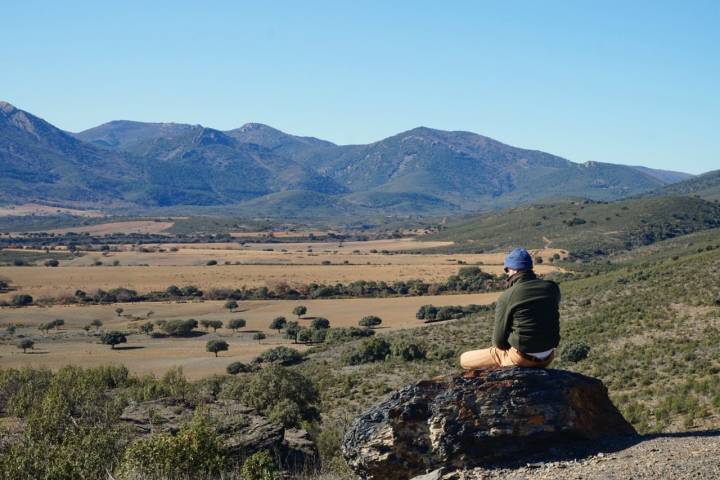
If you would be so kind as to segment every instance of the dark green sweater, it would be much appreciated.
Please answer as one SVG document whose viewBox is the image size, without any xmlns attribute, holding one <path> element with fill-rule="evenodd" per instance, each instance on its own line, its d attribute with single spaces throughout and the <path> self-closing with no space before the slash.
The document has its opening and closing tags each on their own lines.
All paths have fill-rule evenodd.
<svg viewBox="0 0 720 480">
<path fill-rule="evenodd" d="M 559 311 L 560 291 L 558 285 L 554 282 L 540 279 L 532 272 L 520 272 L 509 279 L 511 285 L 499 298 L 496 304 L 493 343 L 496 347 L 507 351 L 511 346 L 525 353 L 533 353 L 542 352 L 557 347 L 560 339 L 559 330 Z"/>
</svg>

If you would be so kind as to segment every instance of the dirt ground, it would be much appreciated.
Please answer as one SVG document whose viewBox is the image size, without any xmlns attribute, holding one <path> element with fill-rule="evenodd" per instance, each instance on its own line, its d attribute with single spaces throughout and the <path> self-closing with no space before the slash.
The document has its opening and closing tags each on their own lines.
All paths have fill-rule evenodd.
<svg viewBox="0 0 720 480">
<path fill-rule="evenodd" d="M 230 312 L 223 308 L 224 302 L 211 301 L 192 303 L 151 303 L 96 306 L 73 306 L 33 307 L 18 309 L 6 308 L 0 309 L 0 327 L 10 324 L 18 325 L 17 335 L 31 335 L 37 344 L 33 353 L 23 354 L 9 338 L 0 344 L 0 367 L 43 366 L 55 368 L 68 364 L 91 366 L 106 364 L 125 364 L 132 372 L 160 374 L 172 366 L 182 366 L 189 378 L 199 378 L 216 373 L 224 373 L 226 366 L 233 361 L 250 361 L 265 349 L 292 343 L 268 328 L 272 319 L 281 315 L 293 321 L 292 309 L 301 303 L 309 308 L 301 324 L 309 324 L 312 317 L 321 316 L 329 319 L 333 327 L 357 326 L 359 319 L 366 315 L 378 315 L 384 320 L 379 332 L 421 326 L 432 328 L 432 324 L 424 325 L 415 318 L 415 313 L 423 304 L 446 305 L 487 304 L 495 301 L 499 293 L 412 297 L 376 299 L 344 299 L 293 301 L 242 301 L 237 312 Z M 238 334 L 224 328 L 198 337 L 183 339 L 153 339 L 145 335 L 135 334 L 130 336 L 127 343 L 114 350 L 98 343 L 98 338 L 85 333 L 81 328 L 95 318 L 103 321 L 103 329 L 128 330 L 145 321 L 178 318 L 208 319 L 225 321 L 235 318 L 244 318 L 248 325 Z M 219 337 L 229 342 L 231 348 L 216 358 L 204 350 L 207 340 Z M 60 331 L 43 335 L 37 329 L 37 325 L 60 317 L 66 322 Z M 252 340 L 252 332 L 264 331 L 269 337 L 261 342 Z M 125 310 L 119 317 L 114 310 L 119 306 Z M 298 345 L 299 351 L 305 347 Z"/>
</svg>

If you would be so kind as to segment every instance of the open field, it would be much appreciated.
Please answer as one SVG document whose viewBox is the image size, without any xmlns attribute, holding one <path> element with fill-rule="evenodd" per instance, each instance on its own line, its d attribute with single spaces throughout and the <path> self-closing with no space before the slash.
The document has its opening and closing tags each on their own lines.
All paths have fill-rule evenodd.
<svg viewBox="0 0 720 480">
<path fill-rule="evenodd" d="M 106 214 L 97 210 L 82 210 L 70 208 L 58 207 L 29 203 L 28 204 L 16 205 L 0 206 L 0 217 L 7 216 L 52 216 L 61 214 L 92 218 L 102 217 Z"/>
<path fill-rule="evenodd" d="M 85 291 L 122 287 L 144 292 L 163 290 L 171 285 L 195 285 L 202 289 L 250 287 L 270 285 L 280 282 L 291 284 L 326 283 L 348 283 L 359 280 L 391 282 L 401 280 L 419 279 L 434 282 L 440 282 L 457 273 L 462 264 L 479 265 L 485 271 L 496 274 L 502 273 L 503 253 L 484 254 L 432 255 L 352 253 L 351 249 L 312 253 L 304 251 L 263 251 L 257 248 L 246 250 L 183 246 L 176 252 L 112 252 L 107 255 L 91 254 L 65 261 L 57 268 L 35 267 L 0 267 L 0 276 L 9 278 L 19 293 L 27 293 L 37 298 L 72 293 L 79 288 Z M 542 274 L 560 270 L 555 266 L 546 262 L 535 269 Z M 547 259 L 559 250 L 545 249 L 536 253 Z M 205 265 L 210 260 L 216 260 L 219 265 Z M 103 266 L 91 266 L 97 261 L 103 262 Z M 111 266 L 116 260 L 120 266 Z"/>
<path fill-rule="evenodd" d="M 48 233 L 60 234 L 71 233 L 88 233 L 94 235 L 129 234 L 159 234 L 173 226 L 174 222 L 146 220 L 140 220 L 138 221 L 114 222 L 83 226 L 64 228 L 49 230 Z"/>
<path fill-rule="evenodd" d="M 120 304 L 124 310 L 122 318 L 116 315 L 115 309 L 118 305 L 92 306 L 55 306 L 46 308 L 0 309 L 0 325 L 19 324 L 18 334 L 32 335 L 36 340 L 36 352 L 24 355 L 12 343 L 0 344 L 0 367 L 43 366 L 54 368 L 69 364 L 88 366 L 116 363 L 126 365 L 132 372 L 160 374 L 172 366 L 181 366 L 190 378 L 200 378 L 209 374 L 224 373 L 226 366 L 233 361 L 250 361 L 263 351 L 278 345 L 290 345 L 290 341 L 282 338 L 268 327 L 272 319 L 279 316 L 295 319 L 291 313 L 294 306 L 301 304 L 308 306 L 307 319 L 300 320 L 301 324 L 310 324 L 310 318 L 321 316 L 328 318 L 333 327 L 357 326 L 358 319 L 366 315 L 379 315 L 384 321 L 378 333 L 423 325 L 415 317 L 416 310 L 423 304 L 446 305 L 489 304 L 496 300 L 498 293 L 368 299 L 343 299 L 292 301 L 282 300 L 241 302 L 238 312 L 229 312 L 223 308 L 223 302 L 209 301 L 193 303 L 166 303 Z M 147 321 L 147 313 L 152 311 L 151 320 L 166 320 L 190 318 L 226 321 L 237 317 L 247 320 L 247 327 L 235 334 L 226 329 L 193 338 L 175 338 L 153 339 L 141 334 L 129 336 L 128 342 L 114 351 L 80 329 L 94 319 L 103 320 L 103 329 L 129 330 L 139 323 Z M 204 350 L 208 339 L 221 337 L 230 344 L 230 350 L 217 358 Z M 58 318 L 65 319 L 65 325 L 61 331 L 42 335 L 37 331 L 37 325 Z M 260 343 L 251 339 L 252 332 L 265 331 L 269 337 Z M 423 328 L 433 328 L 433 323 Z"/>
</svg>

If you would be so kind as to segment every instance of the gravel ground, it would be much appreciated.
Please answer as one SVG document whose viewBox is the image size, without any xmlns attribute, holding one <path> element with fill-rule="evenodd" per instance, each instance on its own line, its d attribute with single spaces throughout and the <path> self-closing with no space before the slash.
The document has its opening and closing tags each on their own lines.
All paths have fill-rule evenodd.
<svg viewBox="0 0 720 480">
<path fill-rule="evenodd" d="M 471 470 L 457 471 L 435 476 L 444 480 L 471 480 L 500 478 L 509 480 L 530 479 L 674 479 L 720 479 L 720 429 L 716 430 L 640 437 L 634 440 L 610 440 L 588 447 L 581 447 L 570 455 L 565 452 L 558 452 L 554 460 L 531 459 L 524 464 L 493 468 L 476 468 Z M 593 452 L 581 451 L 586 448 L 592 448 Z"/>
</svg>

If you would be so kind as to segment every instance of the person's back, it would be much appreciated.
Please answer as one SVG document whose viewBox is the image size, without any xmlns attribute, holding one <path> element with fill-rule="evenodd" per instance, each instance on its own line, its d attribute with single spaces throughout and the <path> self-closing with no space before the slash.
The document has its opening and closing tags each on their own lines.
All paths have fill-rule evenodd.
<svg viewBox="0 0 720 480">
<path fill-rule="evenodd" d="M 538 278 L 532 270 L 532 259 L 525 249 L 517 248 L 507 256 L 505 262 L 505 269 L 510 275 L 508 281 L 509 287 L 499 298 L 496 305 L 492 347 L 463 353 L 460 359 L 461 367 L 468 369 L 480 368 L 487 366 L 512 366 L 547 367 L 554 359 L 554 349 L 558 346 L 560 338 L 559 327 L 559 311 L 560 291 L 556 283 Z"/>
</svg>

